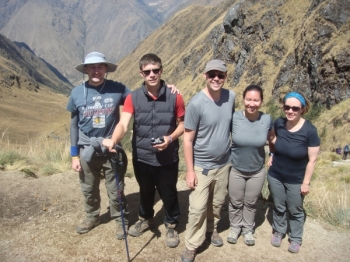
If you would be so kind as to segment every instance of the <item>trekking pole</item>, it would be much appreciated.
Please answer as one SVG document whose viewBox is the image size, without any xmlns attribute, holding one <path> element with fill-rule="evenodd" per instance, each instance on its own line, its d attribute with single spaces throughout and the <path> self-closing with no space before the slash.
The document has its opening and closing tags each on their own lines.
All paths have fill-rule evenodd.
<svg viewBox="0 0 350 262">
<path fill-rule="evenodd" d="M 122 167 L 123 163 L 122 157 L 119 156 L 118 151 L 120 147 L 116 145 L 115 150 L 116 148 L 116 153 L 113 153 L 111 156 L 111 161 L 113 172 L 114 170 L 117 185 L 117 189 L 118 199 L 121 215 L 122 220 L 122 224 L 124 235 L 125 244 L 127 256 L 127 261 L 130 262 L 130 259 L 128 246 L 127 237 L 125 224 L 124 215 L 123 205 L 121 196 L 121 192 L 119 182 L 119 178 L 117 170 L 118 170 L 116 166 L 121 165 Z"/>
</svg>

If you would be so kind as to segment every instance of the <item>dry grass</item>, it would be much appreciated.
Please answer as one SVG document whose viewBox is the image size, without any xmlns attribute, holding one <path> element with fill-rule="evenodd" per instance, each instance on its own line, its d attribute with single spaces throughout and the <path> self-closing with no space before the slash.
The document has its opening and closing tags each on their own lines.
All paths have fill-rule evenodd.
<svg viewBox="0 0 350 262">
<path fill-rule="evenodd" d="M 326 57 L 329 58 L 342 52 L 343 51 L 348 49 L 350 41 L 350 34 L 348 33 L 350 30 L 350 21 L 348 21 L 348 23 L 342 26 L 342 28 L 336 33 L 332 35 L 332 39 L 328 42 L 328 44 L 323 47 L 323 51 L 330 49 L 330 51 Z"/>
<path fill-rule="evenodd" d="M 349 139 L 350 127 L 350 99 L 347 99 L 336 105 L 332 107 L 332 109 L 324 111 L 318 119 L 314 123 L 318 130 L 319 135 L 322 141 L 321 146 L 322 151 L 331 151 L 339 145 L 343 148 L 346 143 L 350 143 Z"/>
<path fill-rule="evenodd" d="M 334 165 L 332 161 L 340 159 L 340 157 L 334 153 L 324 152 L 319 157 L 311 184 L 310 194 L 305 199 L 305 208 L 308 215 L 322 219 L 334 225 L 343 227 L 350 228 L 350 176 L 349 178 L 350 170 L 350 161 L 343 165 Z"/>
<path fill-rule="evenodd" d="M 41 176 L 50 175 L 66 171 L 70 169 L 69 141 L 51 139 L 40 137 L 34 140 L 30 140 L 26 146 L 15 146 L 4 140 L 0 140 L 0 165 L 1 169 L 10 170 L 18 170 L 27 174 L 27 175 L 36 177 Z"/>
</svg>

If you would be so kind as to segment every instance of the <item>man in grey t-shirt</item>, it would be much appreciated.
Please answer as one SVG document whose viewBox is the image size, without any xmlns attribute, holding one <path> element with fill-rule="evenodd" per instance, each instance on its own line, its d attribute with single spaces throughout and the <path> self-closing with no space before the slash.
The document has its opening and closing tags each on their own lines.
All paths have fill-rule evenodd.
<svg viewBox="0 0 350 262">
<path fill-rule="evenodd" d="M 184 148 L 184 152 L 187 170 L 186 177 L 187 186 L 193 190 L 189 197 L 189 214 L 185 237 L 186 247 L 180 258 L 184 262 L 189 262 L 193 261 L 198 247 L 203 243 L 206 237 L 211 239 L 211 243 L 215 246 L 223 246 L 223 241 L 216 230 L 220 217 L 221 208 L 224 202 L 227 191 L 228 176 L 231 168 L 230 155 L 230 125 L 235 103 L 235 96 L 234 92 L 222 88 L 227 76 L 227 68 L 224 62 L 220 60 L 211 60 L 206 65 L 204 72 L 204 77 L 206 81 L 206 87 L 191 99 L 187 107 L 185 119 Z"/>
</svg>

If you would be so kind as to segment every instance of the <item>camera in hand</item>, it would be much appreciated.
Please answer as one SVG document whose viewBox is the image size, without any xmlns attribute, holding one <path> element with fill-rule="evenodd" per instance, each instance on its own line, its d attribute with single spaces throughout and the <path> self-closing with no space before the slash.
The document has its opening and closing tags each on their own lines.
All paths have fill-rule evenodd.
<svg viewBox="0 0 350 262">
<path fill-rule="evenodd" d="M 164 138 L 162 137 L 158 137 L 160 138 L 152 138 L 150 139 L 150 143 L 153 145 L 161 144 L 164 143 Z"/>
</svg>

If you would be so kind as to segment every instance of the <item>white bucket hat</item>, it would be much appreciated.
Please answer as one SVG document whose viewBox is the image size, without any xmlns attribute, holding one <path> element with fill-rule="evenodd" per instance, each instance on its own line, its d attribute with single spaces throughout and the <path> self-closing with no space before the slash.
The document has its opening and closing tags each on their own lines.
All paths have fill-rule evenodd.
<svg viewBox="0 0 350 262">
<path fill-rule="evenodd" d="M 117 66 L 117 65 L 114 64 L 107 61 L 104 54 L 97 52 L 90 52 L 85 58 L 84 63 L 80 64 L 79 65 L 75 67 L 79 72 L 84 73 L 84 66 L 90 64 L 97 64 L 102 63 L 108 65 L 107 72 L 113 72 L 116 70 Z"/>
</svg>

